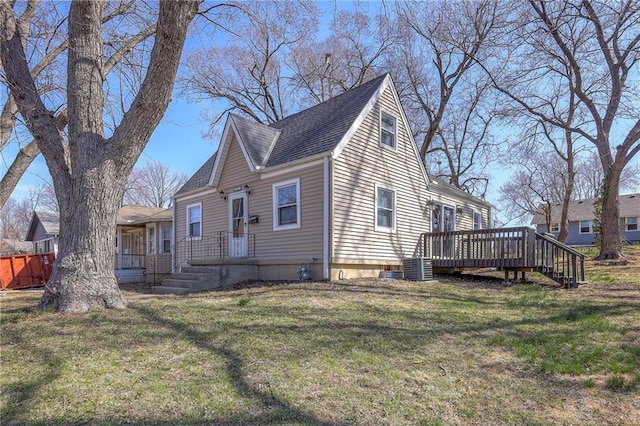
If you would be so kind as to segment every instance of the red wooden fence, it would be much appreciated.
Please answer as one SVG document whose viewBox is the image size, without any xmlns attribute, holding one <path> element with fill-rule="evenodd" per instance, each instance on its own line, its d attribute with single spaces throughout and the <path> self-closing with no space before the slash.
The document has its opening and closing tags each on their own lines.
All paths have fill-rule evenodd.
<svg viewBox="0 0 640 426">
<path fill-rule="evenodd" d="M 53 253 L 48 254 L 34 255 L 24 255 L 4 256 L 0 257 L 0 289 L 12 289 L 42 286 L 46 283 L 51 274 L 53 264 L 55 257 Z"/>
</svg>

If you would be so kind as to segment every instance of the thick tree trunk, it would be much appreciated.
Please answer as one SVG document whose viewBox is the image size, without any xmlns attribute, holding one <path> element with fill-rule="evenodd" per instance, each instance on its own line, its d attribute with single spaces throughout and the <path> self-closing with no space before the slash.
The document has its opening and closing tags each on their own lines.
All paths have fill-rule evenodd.
<svg viewBox="0 0 640 426">
<path fill-rule="evenodd" d="M 53 275 L 50 279 L 40 303 L 40 307 L 54 306 L 62 313 L 82 313 L 94 308 L 110 308 L 121 309 L 126 307 L 126 303 L 120 292 L 114 271 L 115 235 L 117 213 L 122 195 L 123 179 L 114 175 L 114 169 L 107 162 L 88 173 L 81 184 L 74 180 L 73 185 L 77 190 L 72 191 L 73 197 L 60 205 L 60 234 L 59 249 Z"/>
<path fill-rule="evenodd" d="M 0 3 L 0 54 L 9 86 L 29 129 L 34 136 L 51 172 L 60 210 L 60 243 L 54 272 L 41 301 L 41 307 L 55 305 L 61 313 L 83 313 L 95 307 L 124 308 L 126 304 L 120 292 L 114 273 L 115 233 L 117 213 L 128 176 L 165 111 L 170 100 L 174 82 L 189 23 L 197 12 L 200 1 L 164 0 L 160 2 L 157 31 L 145 78 L 129 109 L 109 139 L 104 138 L 103 46 L 101 20 L 106 1 L 78 1 L 71 2 L 69 20 L 69 40 L 67 77 L 68 145 L 64 143 L 53 113 L 47 110 L 35 87 L 16 27 L 11 3 Z"/>
<path fill-rule="evenodd" d="M 602 193 L 602 205 L 601 218 L 600 253 L 596 258 L 597 260 L 618 259 L 623 258 L 621 247 L 622 247 L 619 220 L 620 215 L 618 194 L 619 188 L 619 179 L 621 171 L 619 171 L 613 166 L 605 175 Z"/>
</svg>

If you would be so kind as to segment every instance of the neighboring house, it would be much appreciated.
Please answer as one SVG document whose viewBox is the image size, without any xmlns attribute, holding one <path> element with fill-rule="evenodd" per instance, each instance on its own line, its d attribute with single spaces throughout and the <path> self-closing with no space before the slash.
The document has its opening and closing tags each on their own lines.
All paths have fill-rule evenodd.
<svg viewBox="0 0 640 426">
<path fill-rule="evenodd" d="M 472 229 L 475 211 L 481 214 L 476 220 L 480 227 L 489 223 L 490 207 L 488 203 L 443 187 L 432 191 L 392 80 L 388 73 L 327 101 L 270 125 L 263 125 L 232 114 L 228 116 L 218 149 L 174 196 L 174 221 L 176 241 L 175 264 L 178 268 L 188 263 L 190 259 L 218 258 L 257 264 L 258 279 L 298 279 L 298 269 L 303 264 L 312 264 L 314 280 L 377 275 L 384 269 L 401 265 L 403 258 L 414 256 L 421 233 L 431 230 L 432 215 L 448 215 L 453 207 L 451 229 Z M 432 213 L 437 205 L 439 213 Z"/>
<path fill-rule="evenodd" d="M 591 245 L 595 244 L 596 234 L 594 230 L 594 211 L 593 206 L 595 199 L 575 200 L 569 204 L 568 215 L 568 235 L 565 243 L 569 245 Z M 620 217 L 620 227 L 622 240 L 629 242 L 640 242 L 640 193 L 636 194 L 619 195 Z M 540 206 L 534 216 L 532 222 L 540 233 L 548 232 L 558 236 L 560 229 L 561 203 L 551 204 L 550 221 L 550 228 L 548 230 L 544 206 Z"/>
<path fill-rule="evenodd" d="M 157 275 L 170 273 L 171 267 L 172 225 L 172 211 L 168 209 L 140 206 L 127 205 L 120 208 L 117 216 L 116 243 L 114 262 L 115 272 L 119 282 L 155 281 Z M 26 240 L 34 242 L 35 253 L 57 253 L 59 225 L 59 213 L 37 211 L 33 214 Z"/>
<path fill-rule="evenodd" d="M 172 213 L 171 209 L 131 205 L 120 207 L 117 215 L 115 269 L 118 282 L 136 282 L 141 281 L 154 282 L 159 280 L 159 276 L 171 273 L 171 251 L 173 243 L 172 234 Z"/>
<path fill-rule="evenodd" d="M 58 248 L 59 220 L 59 216 L 57 212 L 39 211 L 34 211 L 27 233 L 25 240 L 33 242 L 33 250 L 35 254 L 39 254 L 52 253 L 57 254 Z"/>
</svg>

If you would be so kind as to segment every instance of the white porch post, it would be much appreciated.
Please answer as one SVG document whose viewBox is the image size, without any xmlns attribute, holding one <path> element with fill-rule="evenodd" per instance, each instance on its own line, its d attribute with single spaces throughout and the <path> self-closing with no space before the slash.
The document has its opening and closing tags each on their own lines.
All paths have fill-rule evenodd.
<svg viewBox="0 0 640 426">
<path fill-rule="evenodd" d="M 116 247 L 117 255 L 116 269 L 122 269 L 122 248 L 123 244 L 122 237 L 122 231 L 121 227 L 117 227 L 117 243 Z"/>
</svg>

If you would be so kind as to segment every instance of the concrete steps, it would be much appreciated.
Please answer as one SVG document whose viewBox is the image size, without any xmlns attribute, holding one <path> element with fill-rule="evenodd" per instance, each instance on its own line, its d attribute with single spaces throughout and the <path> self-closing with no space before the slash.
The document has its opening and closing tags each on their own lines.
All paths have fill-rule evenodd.
<svg viewBox="0 0 640 426">
<path fill-rule="evenodd" d="M 181 268 L 181 272 L 172 275 L 162 280 L 161 286 L 152 286 L 152 293 L 157 294 L 183 294 L 214 290 L 233 285 L 243 281 L 253 280 L 257 279 L 257 264 L 254 260 L 244 263 L 234 262 L 231 264 L 221 264 L 221 262 L 210 263 L 201 261 L 194 261 L 188 265 Z"/>
</svg>

